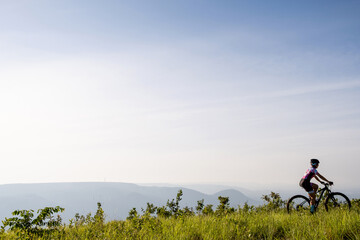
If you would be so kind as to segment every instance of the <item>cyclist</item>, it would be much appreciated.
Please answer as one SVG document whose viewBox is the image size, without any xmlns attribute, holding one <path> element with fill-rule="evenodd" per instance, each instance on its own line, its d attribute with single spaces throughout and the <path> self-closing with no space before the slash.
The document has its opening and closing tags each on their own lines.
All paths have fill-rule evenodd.
<svg viewBox="0 0 360 240">
<path fill-rule="evenodd" d="M 332 186 L 333 182 L 329 181 L 324 177 L 318 173 L 317 169 L 320 163 L 318 159 L 312 159 L 310 160 L 311 166 L 312 167 L 308 169 L 305 174 L 302 178 L 299 184 L 300 186 L 304 188 L 306 192 L 308 192 L 310 199 L 310 212 L 314 214 L 315 208 L 316 194 L 318 187 L 318 185 L 310 182 L 313 177 L 315 177 L 315 179 L 321 183 L 324 183 L 319 179 L 321 179 L 327 182 Z"/>
</svg>

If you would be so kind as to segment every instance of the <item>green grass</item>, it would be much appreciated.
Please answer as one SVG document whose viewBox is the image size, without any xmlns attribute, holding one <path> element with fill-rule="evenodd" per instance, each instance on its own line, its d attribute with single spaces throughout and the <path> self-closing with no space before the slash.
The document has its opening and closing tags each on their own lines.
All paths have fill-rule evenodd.
<svg viewBox="0 0 360 240">
<path fill-rule="evenodd" d="M 43 239 L 195 239 L 307 239 L 360 239 L 360 214 L 356 211 L 340 211 L 326 212 L 319 212 L 313 215 L 309 214 L 289 214 L 284 211 L 253 211 L 248 213 L 239 211 L 233 213 L 220 216 L 189 216 L 174 218 L 160 218 L 147 216 L 143 216 L 135 219 L 123 221 L 113 221 L 105 223 L 96 223 L 86 224 L 79 226 L 63 226 L 57 231 L 48 236 L 43 237 Z M 16 231 L 3 232 L 0 239 L 17 239 Z"/>
<path fill-rule="evenodd" d="M 178 204 L 181 199 L 180 191 L 176 201 L 169 201 L 166 207 L 160 207 L 161 211 L 156 212 L 156 207 L 149 204 L 143 215 L 139 215 L 135 210 L 130 210 L 128 220 L 104 222 L 104 214 L 99 203 L 98 210 L 95 216 L 77 217 L 68 224 L 62 224 L 57 226 L 55 231 L 45 232 L 45 235 L 37 234 L 29 236 L 22 230 L 14 229 L 0 232 L 0 239 L 67 239 L 71 240 L 80 239 L 102 239 L 106 240 L 117 239 L 187 239 L 191 240 L 210 239 L 332 239 L 360 239 L 360 199 L 354 200 L 351 211 L 338 209 L 327 212 L 321 206 L 316 213 L 305 212 L 288 214 L 285 210 L 285 203 L 277 194 L 268 195 L 267 204 L 259 207 L 242 206 L 237 209 L 230 208 L 227 198 L 219 198 L 220 204 L 215 211 L 209 211 L 203 206 L 195 212 L 185 208 L 181 209 Z M 38 231 L 33 229 L 35 233 Z"/>
</svg>

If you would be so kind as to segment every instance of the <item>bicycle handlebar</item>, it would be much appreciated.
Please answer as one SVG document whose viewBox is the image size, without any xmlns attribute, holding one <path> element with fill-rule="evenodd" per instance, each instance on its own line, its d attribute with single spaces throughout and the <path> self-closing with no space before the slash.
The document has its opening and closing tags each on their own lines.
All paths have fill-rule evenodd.
<svg viewBox="0 0 360 240">
<path fill-rule="evenodd" d="M 332 182 L 327 183 L 325 182 L 319 182 L 322 184 L 326 186 L 331 186 L 335 184 Z"/>
</svg>

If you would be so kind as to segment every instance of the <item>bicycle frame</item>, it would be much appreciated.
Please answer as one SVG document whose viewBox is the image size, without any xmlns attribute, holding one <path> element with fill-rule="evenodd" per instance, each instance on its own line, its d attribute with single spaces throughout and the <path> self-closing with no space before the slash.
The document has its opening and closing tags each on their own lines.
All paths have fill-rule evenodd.
<svg viewBox="0 0 360 240">
<path fill-rule="evenodd" d="M 320 194 L 319 198 L 315 201 L 315 208 L 317 208 L 320 203 L 320 202 L 322 199 L 325 192 L 325 190 L 328 194 L 328 196 L 331 192 L 331 191 L 328 187 L 329 185 L 327 184 L 323 184 L 326 186 L 320 190 L 317 191 L 317 193 L 321 193 Z"/>
<path fill-rule="evenodd" d="M 349 199 L 345 194 L 338 192 L 332 192 L 330 188 L 329 188 L 331 185 L 327 183 L 321 183 L 325 186 L 323 188 L 318 190 L 316 193 L 319 197 L 318 196 L 315 202 L 315 209 L 317 209 L 320 204 L 320 203 L 324 198 L 324 204 L 326 211 L 335 207 L 337 208 L 350 209 L 351 207 L 351 203 Z M 309 208 L 310 202 L 309 198 L 303 195 L 294 195 L 288 200 L 287 205 L 287 210 L 289 214 L 292 210 L 296 210 L 298 211 L 302 209 Z"/>
</svg>

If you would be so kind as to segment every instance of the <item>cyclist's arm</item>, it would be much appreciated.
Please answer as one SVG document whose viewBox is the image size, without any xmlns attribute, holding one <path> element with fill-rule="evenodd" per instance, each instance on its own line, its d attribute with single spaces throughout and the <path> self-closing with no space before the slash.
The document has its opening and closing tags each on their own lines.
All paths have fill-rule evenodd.
<svg viewBox="0 0 360 240">
<path fill-rule="evenodd" d="M 314 178 L 321 183 L 322 182 L 315 174 Z"/>
<path fill-rule="evenodd" d="M 325 181 L 327 182 L 331 182 L 325 178 L 325 177 L 318 173 L 316 173 L 318 174 L 314 176 L 316 179 L 317 180 L 320 182 L 322 181 L 320 180 L 318 179 L 320 178 Z"/>
</svg>

